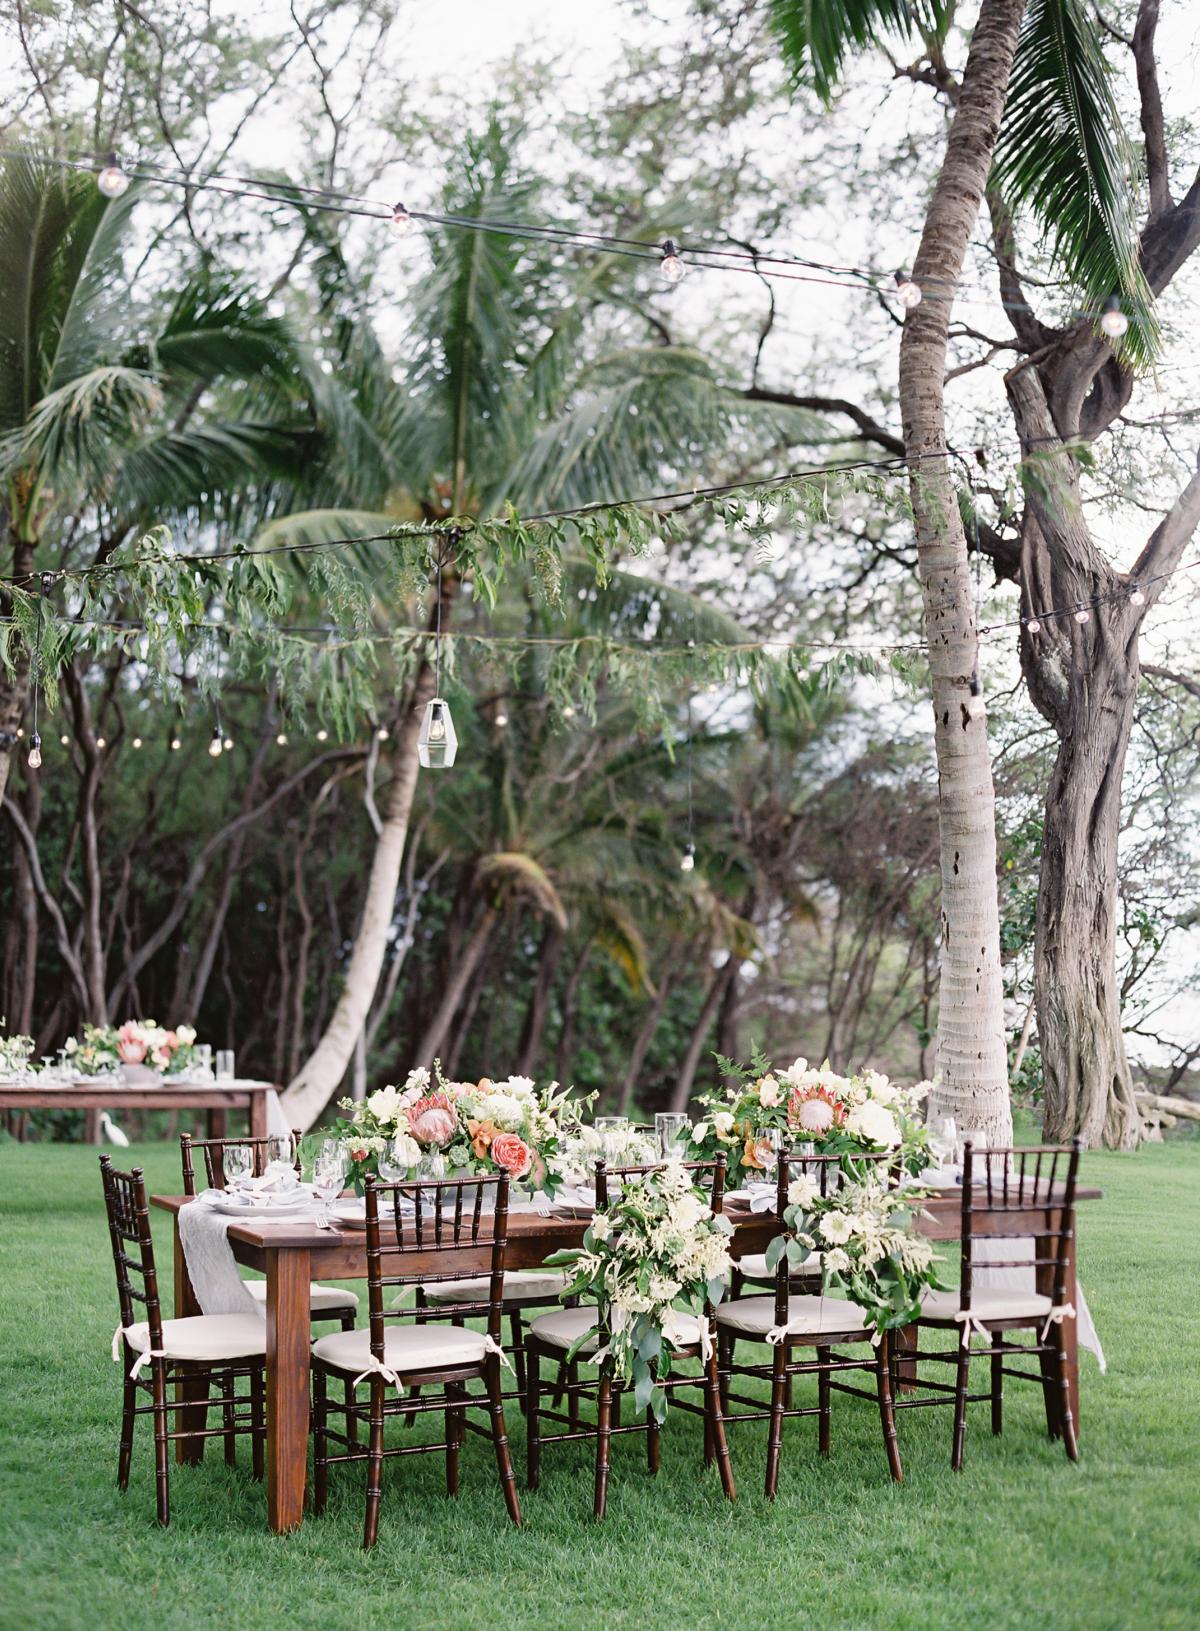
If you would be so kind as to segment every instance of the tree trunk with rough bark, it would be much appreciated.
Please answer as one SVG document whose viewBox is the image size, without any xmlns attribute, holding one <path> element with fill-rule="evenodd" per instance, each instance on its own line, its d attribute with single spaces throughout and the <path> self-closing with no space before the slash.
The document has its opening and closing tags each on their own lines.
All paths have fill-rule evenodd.
<svg viewBox="0 0 1200 1631">
<path fill-rule="evenodd" d="M 542 1037 L 549 1011 L 551 994 L 565 943 L 565 933 L 557 922 L 548 921 L 543 931 L 535 980 L 524 1018 L 518 1049 L 516 1074 L 530 1076 L 534 1075 L 541 1048 Z"/>
<path fill-rule="evenodd" d="M 731 952 L 726 962 L 715 974 L 707 992 L 672 1092 L 669 1108 L 673 1112 L 682 1113 L 687 1111 L 705 1042 L 715 1022 L 721 1002 L 735 972 L 736 960 Z"/>
<path fill-rule="evenodd" d="M 28 656 L 18 641 L 12 676 L 0 665 L 0 802 L 4 797 L 12 761 L 17 745 L 16 732 L 21 723 L 29 693 Z M 9 534 L 12 557 L 13 581 L 25 588 L 30 588 L 34 549 L 33 543 L 21 538 L 10 525 Z M 10 608 L 9 596 L 0 594 L 0 612 L 7 614 Z"/>
<path fill-rule="evenodd" d="M 490 904 L 485 909 L 470 936 L 442 991 L 441 998 L 416 1050 L 415 1064 L 431 1067 L 448 1034 L 452 1020 L 467 992 L 469 984 L 483 958 L 499 915 L 498 909 Z"/>
<path fill-rule="evenodd" d="M 972 704 L 971 677 L 978 667 L 978 642 L 966 540 L 955 496 L 945 437 L 944 392 L 950 292 L 961 275 L 965 252 L 980 210 L 1004 105 L 1025 0 L 984 0 L 974 32 L 942 167 L 928 207 L 913 275 L 926 297 L 905 319 L 900 356 L 900 401 L 914 515 L 932 682 L 935 748 L 939 775 L 939 822 L 942 890 L 942 957 L 937 1058 L 939 1082 L 932 1108 L 953 1114 L 963 1129 L 984 1131 L 995 1142 L 1011 1138 L 1001 978 L 994 797 L 985 718 Z"/>
<path fill-rule="evenodd" d="M 669 997 L 675 985 L 678 958 L 683 942 L 681 936 L 675 936 L 669 944 L 659 971 L 657 990 L 636 1036 L 620 1091 L 618 1114 L 628 1115 L 643 1065 L 660 1023 Z"/>
<path fill-rule="evenodd" d="M 414 680 L 410 709 L 397 736 L 393 759 L 394 774 L 374 852 L 359 928 L 339 998 L 316 1048 L 294 1076 L 281 1100 L 289 1124 L 305 1132 L 314 1124 L 340 1086 L 371 1007 L 385 959 L 419 771 L 417 741 L 424 708 L 433 695 L 434 673 L 431 665 L 423 662 Z M 442 627 L 446 627 L 457 586 L 457 577 L 447 573 L 442 583 Z"/>
</svg>

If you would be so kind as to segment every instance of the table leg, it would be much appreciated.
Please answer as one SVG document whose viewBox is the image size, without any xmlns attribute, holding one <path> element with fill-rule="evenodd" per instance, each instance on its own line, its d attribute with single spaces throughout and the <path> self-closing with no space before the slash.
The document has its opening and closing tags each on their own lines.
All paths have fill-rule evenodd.
<svg viewBox="0 0 1200 1631">
<path fill-rule="evenodd" d="M 268 1131 L 267 1098 L 266 1092 L 249 1092 L 248 1097 L 248 1107 L 247 1112 L 250 1135 L 255 1138 L 266 1138 Z"/>
<path fill-rule="evenodd" d="M 207 1136 L 212 1139 L 224 1139 L 227 1135 L 227 1112 L 223 1106 L 212 1106 L 207 1111 Z"/>
<path fill-rule="evenodd" d="M 186 1406 L 177 1412 L 176 1419 L 182 1431 L 202 1430 L 207 1424 L 208 1386 L 204 1374 L 186 1374 L 174 1384 L 176 1400 Z M 174 1227 L 174 1310 L 176 1319 L 190 1317 L 202 1313 L 188 1273 L 176 1216 Z M 197 1464 L 203 1460 L 205 1439 L 176 1440 L 176 1459 L 179 1464 Z"/>
<path fill-rule="evenodd" d="M 1062 1329 L 1070 1406 L 1077 1440 L 1080 1434 L 1079 1366 L 1078 1353 L 1078 1322 L 1074 1316 L 1063 1321 Z M 1076 1263 L 1076 1244 L 1073 1236 L 1065 1245 L 1065 1270 L 1063 1300 L 1074 1307 L 1078 1305 L 1078 1293 Z M 1036 1285 L 1039 1293 L 1050 1297 L 1054 1296 L 1054 1270 L 1051 1262 L 1039 1262 L 1036 1274 Z M 1035 1250 L 1038 1259 L 1050 1259 L 1057 1245 L 1057 1236 L 1038 1237 Z M 1058 1221 L 1056 1216 L 1052 1221 L 1057 1225 Z"/>
<path fill-rule="evenodd" d="M 309 1306 L 310 1267 L 308 1250 L 281 1249 L 267 1252 L 266 1355 L 268 1490 L 269 1526 L 278 1534 L 298 1528 L 302 1522 L 306 1480 L 309 1425 L 310 1329 Z"/>
</svg>

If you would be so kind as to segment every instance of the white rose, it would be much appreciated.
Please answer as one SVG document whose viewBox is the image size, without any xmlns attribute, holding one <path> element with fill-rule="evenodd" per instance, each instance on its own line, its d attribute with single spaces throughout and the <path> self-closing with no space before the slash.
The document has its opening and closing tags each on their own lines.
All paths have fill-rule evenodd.
<svg viewBox="0 0 1200 1631">
<path fill-rule="evenodd" d="M 196 1029 L 188 1025 L 182 1025 L 176 1028 L 176 1037 L 179 1044 L 185 1046 L 189 1046 L 195 1043 L 197 1034 Z"/>
<path fill-rule="evenodd" d="M 73 1056 L 78 1050 L 79 1045 L 77 1040 L 74 1036 L 70 1036 L 67 1040 L 64 1046 L 64 1050 L 68 1056 Z"/>
<path fill-rule="evenodd" d="M 718 1136 L 728 1136 L 734 1124 L 734 1117 L 732 1113 L 724 1111 L 716 1111 L 712 1117 L 713 1127 Z"/>
<path fill-rule="evenodd" d="M 779 1086 L 774 1076 L 768 1075 L 760 1081 L 758 1088 L 760 1103 L 767 1108 L 778 1106 L 781 1102 L 782 1097 Z"/>
<path fill-rule="evenodd" d="M 808 1071 L 807 1059 L 799 1057 L 785 1070 L 780 1073 L 781 1077 L 791 1085 L 802 1085 Z"/>
<path fill-rule="evenodd" d="M 819 1230 L 823 1238 L 832 1245 L 843 1245 L 850 1239 L 852 1232 L 850 1219 L 845 1213 L 834 1211 L 820 1219 Z"/>
<path fill-rule="evenodd" d="M 368 1110 L 380 1123 L 387 1123 L 395 1120 L 401 1107 L 400 1094 L 395 1086 L 388 1085 L 369 1096 L 366 1102 Z"/>
<path fill-rule="evenodd" d="M 900 1144 L 901 1138 L 899 1126 L 893 1114 L 882 1104 L 874 1100 L 868 1100 L 852 1110 L 846 1120 L 845 1129 L 848 1134 L 885 1148 L 892 1148 Z"/>
<path fill-rule="evenodd" d="M 422 1151 L 416 1140 L 406 1133 L 399 1133 L 392 1142 L 392 1152 L 397 1164 L 412 1168 L 417 1167 L 422 1159 Z"/>
</svg>

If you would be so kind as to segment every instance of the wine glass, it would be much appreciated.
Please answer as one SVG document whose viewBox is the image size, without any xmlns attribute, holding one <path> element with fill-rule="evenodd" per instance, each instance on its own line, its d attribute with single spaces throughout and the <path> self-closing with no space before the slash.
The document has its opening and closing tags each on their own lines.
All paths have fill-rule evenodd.
<svg viewBox="0 0 1200 1631">
<path fill-rule="evenodd" d="M 312 1184 L 314 1194 L 324 1209 L 317 1221 L 323 1228 L 331 1225 L 328 1210 L 331 1204 L 338 1199 L 344 1187 L 348 1168 L 348 1161 L 345 1151 L 336 1146 L 332 1152 L 323 1148 L 314 1164 Z"/>
<path fill-rule="evenodd" d="M 686 1114 L 670 1112 L 660 1112 L 655 1115 L 655 1132 L 659 1157 L 665 1160 L 674 1156 L 681 1156 L 689 1121 Z"/>
<path fill-rule="evenodd" d="M 251 1175 L 253 1164 L 253 1150 L 245 1144 L 230 1144 L 225 1147 L 222 1157 L 222 1165 L 225 1177 L 226 1187 L 235 1188 L 245 1179 Z"/>
<path fill-rule="evenodd" d="M 377 1169 L 380 1177 L 387 1183 L 397 1183 L 408 1178 L 410 1167 L 405 1157 L 407 1152 L 402 1148 L 399 1136 L 389 1141 L 383 1150 L 377 1154 Z"/>
<path fill-rule="evenodd" d="M 268 1169 L 278 1165 L 293 1168 L 296 1156 L 296 1147 L 293 1134 L 268 1134 L 265 1147 L 266 1160 Z"/>
<path fill-rule="evenodd" d="M 932 1122 L 929 1146 L 936 1165 L 940 1169 L 954 1162 L 959 1151 L 959 1139 L 954 1117 L 945 1115 Z"/>
</svg>

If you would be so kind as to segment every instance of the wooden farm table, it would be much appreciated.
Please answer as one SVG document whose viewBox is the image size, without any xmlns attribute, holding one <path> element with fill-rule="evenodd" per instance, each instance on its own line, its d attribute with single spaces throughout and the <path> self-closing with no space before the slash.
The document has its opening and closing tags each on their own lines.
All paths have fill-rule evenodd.
<svg viewBox="0 0 1200 1631">
<path fill-rule="evenodd" d="M 114 1108 L 130 1108 L 156 1110 L 206 1109 L 208 1137 L 225 1137 L 227 1112 L 232 1109 L 246 1111 L 250 1136 L 263 1137 L 267 1132 L 267 1094 L 276 1090 L 274 1083 L 245 1079 L 207 1083 L 153 1084 L 131 1084 L 119 1077 L 110 1082 L 78 1081 L 52 1085 L 40 1083 L 0 1082 L 0 1109 L 30 1110 L 47 1108 L 92 1111 Z"/>
<path fill-rule="evenodd" d="M 366 1278 L 365 1232 L 358 1230 L 323 1231 L 310 1221 L 233 1222 L 228 1236 L 238 1262 L 266 1274 L 266 1354 L 268 1517 L 271 1529 L 282 1534 L 300 1527 L 303 1518 L 309 1431 L 310 1316 L 308 1287 L 313 1279 Z M 545 1219 L 531 1212 L 509 1215 L 506 1266 L 513 1269 L 538 1267 L 553 1250 L 580 1244 L 588 1220 L 583 1216 Z M 489 1268 L 491 1243 L 425 1254 L 406 1251 L 404 1273 L 478 1275 Z M 726 1211 L 735 1228 L 731 1248 L 734 1258 L 764 1250 L 778 1228 L 772 1217 L 751 1214 L 745 1206 L 731 1202 Z M 927 1199 L 920 1231 L 935 1240 L 957 1240 L 961 1231 L 961 1192 L 956 1190 Z M 154 1196 L 151 1203 L 176 1216 L 174 1259 L 175 1315 L 180 1318 L 199 1313 L 180 1243 L 177 1219 L 184 1197 Z M 1063 1324 L 1073 1415 L 1079 1431 L 1077 1332 L 1074 1318 Z M 1045 1210 L 1025 1213 L 1031 1235 L 1055 1229 L 1061 1189 L 1047 1190 Z M 975 1213 L 972 1226 L 977 1235 L 1011 1229 L 1012 1219 Z M 203 1454 L 204 1439 L 177 1444 L 179 1460 L 198 1460 Z M 1076 1272 L 1073 1242 L 1065 1287 L 1066 1302 L 1076 1303 Z M 1051 1270 L 1037 1268 L 1038 1291 L 1049 1295 Z M 1077 1200 L 1100 1198 L 1099 1189 L 1080 1187 Z M 207 1397 L 202 1381 L 185 1395 L 195 1400 Z M 396 1272 L 394 1264 L 384 1246 L 385 1272 Z M 203 1419 L 184 1423 L 204 1427 Z"/>
</svg>

